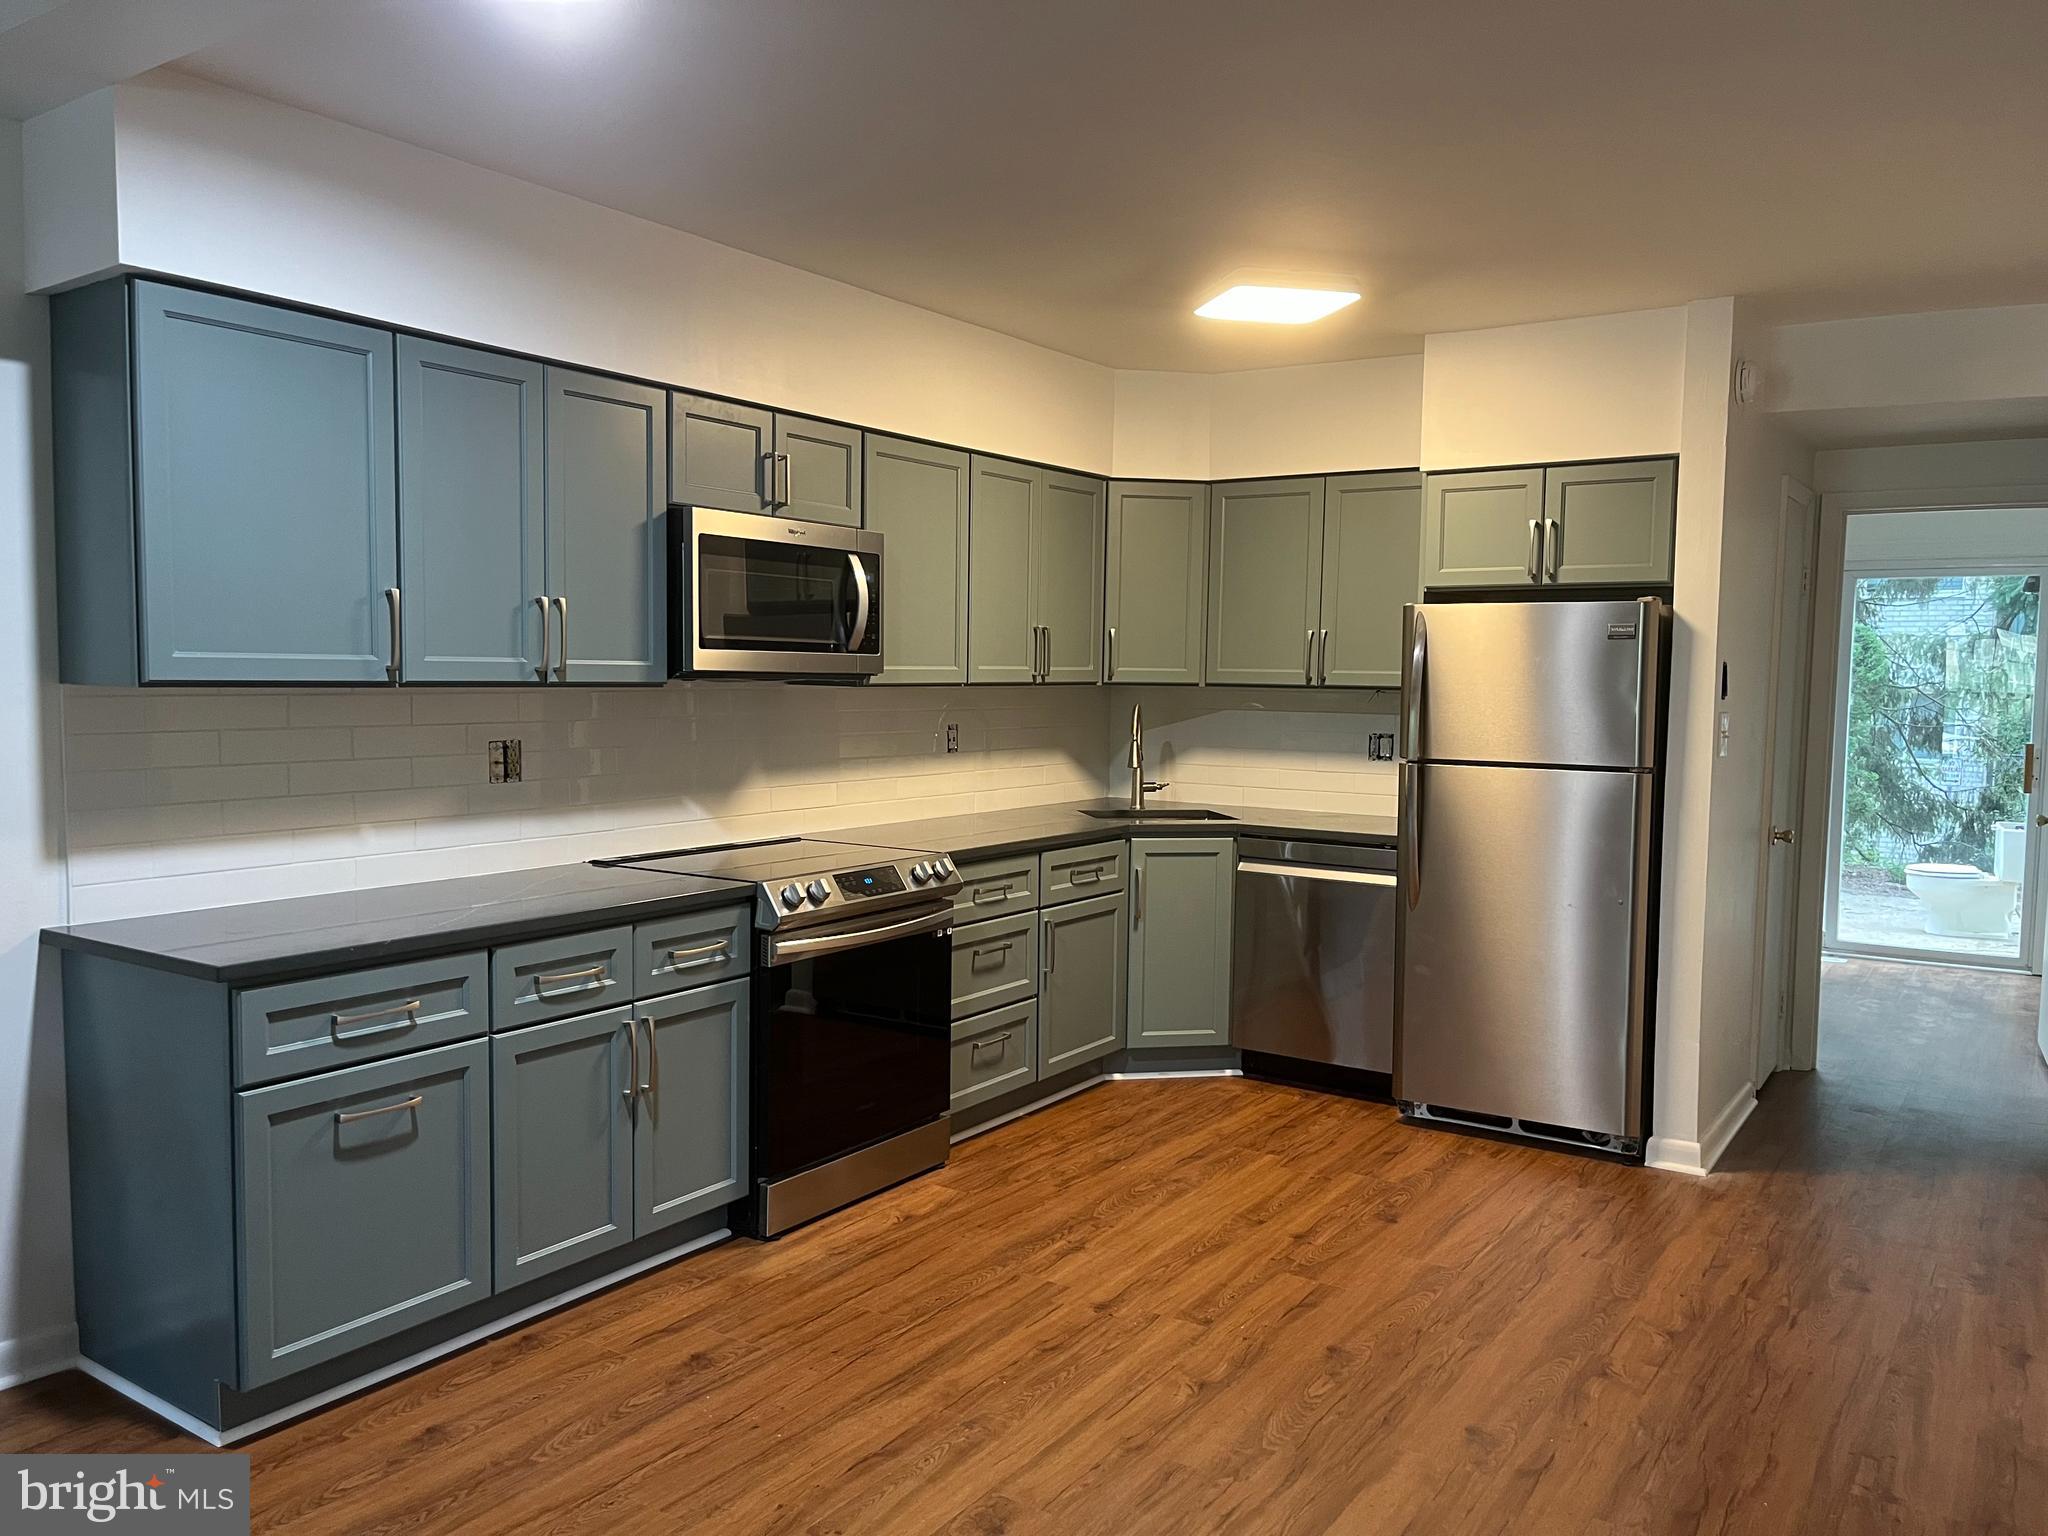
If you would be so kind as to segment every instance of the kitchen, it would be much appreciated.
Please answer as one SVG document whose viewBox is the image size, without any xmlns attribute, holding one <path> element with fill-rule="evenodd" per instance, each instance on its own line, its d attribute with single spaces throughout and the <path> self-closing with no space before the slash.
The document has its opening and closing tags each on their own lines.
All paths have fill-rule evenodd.
<svg viewBox="0 0 2048 1536">
<path fill-rule="evenodd" d="M 1722 916 L 1699 905 L 1730 878 L 1706 789 L 1760 721 L 1750 675 L 1714 675 L 1744 616 L 1741 585 L 1690 584 L 1736 546 L 1738 497 L 1814 461 L 1791 427 L 1743 413 L 1737 365 L 1765 334 L 1734 300 L 1428 334 L 1421 353 L 1242 352 L 1232 372 L 1095 366 L 749 256 L 744 280 L 711 278 L 738 253 L 236 87 L 267 68 L 280 95 L 311 38 L 376 48 L 385 24 L 335 19 L 51 107 L 29 125 L 27 288 L 48 295 L 52 644 L 66 901 L 37 944 L 57 1006 L 65 1120 L 74 1360 L 94 1408 L 30 1408 L 23 1442 L 95 1450 L 91 1413 L 128 1415 L 139 1443 L 252 1447 L 259 1501 L 306 1498 L 339 1464 L 281 1465 L 380 1402 L 434 1434 L 433 1392 L 491 1361 L 508 1450 L 546 1442 L 551 1384 L 650 1343 L 662 1419 L 633 1441 L 691 1489 L 690 1519 L 754 1519 L 788 1498 L 819 1521 L 1072 1520 L 1097 1477 L 1127 1515 L 1174 1414 L 1057 1468 L 1028 1458 L 1197 1380 L 1236 1378 L 1260 1405 L 1394 1342 L 1363 1308 L 1428 1315 L 1397 1348 L 1457 1437 L 1489 1417 L 1477 1381 L 1410 1355 L 1446 1326 L 1522 1370 L 1499 1309 L 1545 1202 L 1576 1189 L 1597 1232 L 1683 1210 L 1744 1129 L 1759 1083 L 1719 1077 Z M 899 1408 L 924 1438 L 836 1502 L 788 1477 L 838 1478 Z M 792 1414 L 814 1458 L 770 1471 L 718 1414 Z M 679 266 L 713 292 L 694 343 L 632 320 L 667 312 Z M 958 1433 L 965 1481 L 919 1505 L 911 1467 Z M 503 288 L 428 278 L 487 237 Z M 229 250 L 178 213 L 263 206 Z M 377 236 L 333 222 L 376 190 L 388 199 Z M 580 1508 L 592 1489 L 546 1474 L 527 1493 Z M 442 1499 L 462 1475 L 445 1468 L 385 1497 Z M 422 49 L 461 33 L 448 18 L 407 22 Z M 916 1336 L 921 1272 L 948 1297 Z M 615 1412 L 622 1399 L 565 1393 L 579 1419 Z M 1245 1331 L 1271 1331 L 1267 1356 L 1231 1356 Z M 534 256 L 552 220 L 575 258 Z M 1312 1428 L 1282 1459 L 1316 1474 Z M 916 1368 L 862 1363 L 902 1340 Z M 666 262 L 625 270 L 620 236 Z M 502 198 L 473 228 L 445 210 Z"/>
</svg>

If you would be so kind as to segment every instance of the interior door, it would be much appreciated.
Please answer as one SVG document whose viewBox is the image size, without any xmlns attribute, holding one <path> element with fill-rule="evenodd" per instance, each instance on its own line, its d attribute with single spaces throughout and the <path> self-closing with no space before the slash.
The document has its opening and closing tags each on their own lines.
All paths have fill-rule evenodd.
<svg viewBox="0 0 2048 1536">
<path fill-rule="evenodd" d="M 1800 849 L 1800 816 L 1805 794 L 1805 743 L 1809 688 L 1811 584 L 1815 524 L 1812 492 L 1788 480 L 1781 498 L 1778 598 L 1773 643 L 1769 747 L 1763 877 L 1764 915 L 1760 978 L 1756 993 L 1757 1022 L 1755 1082 L 1760 1087 L 1783 1060 L 1789 1020 Z"/>
</svg>

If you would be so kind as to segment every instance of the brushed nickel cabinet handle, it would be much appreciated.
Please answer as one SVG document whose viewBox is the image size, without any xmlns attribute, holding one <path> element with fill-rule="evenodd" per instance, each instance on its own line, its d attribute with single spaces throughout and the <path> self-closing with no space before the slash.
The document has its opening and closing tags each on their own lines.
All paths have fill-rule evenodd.
<svg viewBox="0 0 2048 1536">
<path fill-rule="evenodd" d="M 1006 956 L 1013 949 L 1013 942 L 1005 940 L 999 943 L 978 946 L 970 951 L 970 965 L 972 969 L 981 969 L 980 962 L 984 957 L 993 956 L 1000 958 Z"/>
<path fill-rule="evenodd" d="M 714 943 L 686 948 L 674 948 L 667 951 L 670 971 L 704 967 L 730 958 L 729 940 L 722 939 Z"/>
<path fill-rule="evenodd" d="M 779 486 L 778 455 L 771 450 L 764 450 L 759 456 L 762 481 L 760 495 L 764 507 L 771 509 L 777 505 L 777 494 Z"/>
<path fill-rule="evenodd" d="M 1542 523 L 1540 519 L 1532 518 L 1528 520 L 1529 542 L 1525 566 L 1530 582 L 1535 583 L 1542 581 L 1542 550 L 1543 542 Z"/>
<path fill-rule="evenodd" d="M 645 1028 L 648 1069 L 648 1075 L 641 1085 L 641 1091 L 651 1099 L 659 1102 L 659 1072 L 658 1049 L 655 1033 L 655 1020 L 650 1016 L 643 1016 L 639 1022 Z"/>
<path fill-rule="evenodd" d="M 540 609 L 540 625 L 542 645 L 541 659 L 536 671 L 538 681 L 546 683 L 551 666 L 550 622 L 551 600 L 547 595 L 539 595 L 532 600 Z"/>
<path fill-rule="evenodd" d="M 387 1034 L 416 1027 L 417 1017 L 423 1005 L 421 1000 L 415 999 L 386 1007 L 366 1010 L 351 1014 L 333 1014 L 330 1026 L 331 1038 L 339 1042 Z M 384 1023 L 353 1029 L 349 1027 L 394 1014 L 403 1016 Z"/>
<path fill-rule="evenodd" d="M 999 1034 L 975 1040 L 970 1043 L 970 1059 L 983 1048 L 991 1048 L 1003 1044 L 1011 1039 L 1014 1031 L 1005 1031 Z"/>
<path fill-rule="evenodd" d="M 1317 631 L 1312 628 L 1306 631 L 1304 671 L 1304 685 L 1313 685 L 1315 681 L 1315 652 Z"/>
<path fill-rule="evenodd" d="M 553 599 L 558 614 L 558 633 L 560 656 L 555 668 L 557 682 L 566 683 L 569 660 L 569 647 L 567 633 L 567 618 L 569 605 L 565 596 L 556 595 Z"/>
<path fill-rule="evenodd" d="M 368 1109 L 344 1112 L 336 1111 L 333 1118 L 336 1126 L 347 1125 L 371 1118 L 418 1109 L 423 1103 L 423 1095 L 415 1094 L 396 1103 Z"/>
<path fill-rule="evenodd" d="M 1546 524 L 1544 545 L 1547 579 L 1555 584 L 1560 578 L 1562 539 L 1562 524 L 1558 519 L 1549 519 Z"/>
<path fill-rule="evenodd" d="M 1116 670 L 1117 627 L 1111 624 L 1107 629 L 1106 666 L 1106 679 L 1113 682 Z"/>
<path fill-rule="evenodd" d="M 1319 686 L 1327 686 L 1329 673 L 1328 658 L 1330 630 L 1326 628 L 1319 631 Z"/>
<path fill-rule="evenodd" d="M 600 985 L 607 972 L 607 967 L 603 962 L 590 966 L 560 973 L 538 973 L 533 978 L 533 985 L 536 992 L 543 992 L 548 988 L 573 982 L 585 982 L 575 990 L 591 990 L 593 986 Z"/>
<path fill-rule="evenodd" d="M 628 1084 L 621 1096 L 630 1103 L 636 1099 L 640 1092 L 640 1077 L 637 1020 L 629 1016 L 624 1023 L 629 1050 L 629 1065 Z"/>
<path fill-rule="evenodd" d="M 1133 889 L 1133 899 L 1132 920 L 1134 925 L 1143 919 L 1144 907 L 1144 866 L 1134 861 L 1132 867 Z"/>
<path fill-rule="evenodd" d="M 1074 867 L 1069 873 L 1069 884 L 1098 883 L 1104 878 L 1104 868 L 1100 864 Z"/>
<path fill-rule="evenodd" d="M 1011 887 L 1006 883 L 999 887 L 977 886 L 969 899 L 972 905 L 996 904 L 1007 900 L 1011 893 Z M 992 890 L 993 894 L 988 900 L 983 900 Z"/>
<path fill-rule="evenodd" d="M 402 662 L 402 626 L 401 619 L 402 597 L 401 590 L 395 586 L 385 590 L 389 613 L 390 639 L 390 660 L 387 666 L 388 680 L 394 683 L 399 681 Z"/>
<path fill-rule="evenodd" d="M 1045 919 L 1043 925 L 1042 947 L 1043 951 L 1043 959 L 1042 970 L 1044 975 L 1049 977 L 1053 973 L 1055 966 L 1055 923 L 1050 919 Z"/>
</svg>

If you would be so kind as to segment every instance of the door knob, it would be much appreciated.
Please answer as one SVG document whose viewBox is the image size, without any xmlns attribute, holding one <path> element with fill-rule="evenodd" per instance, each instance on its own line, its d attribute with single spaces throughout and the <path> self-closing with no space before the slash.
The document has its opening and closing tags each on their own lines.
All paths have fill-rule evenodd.
<svg viewBox="0 0 2048 1536">
<path fill-rule="evenodd" d="M 1791 845 L 1795 840 L 1795 829 L 1773 827 L 1769 833 L 1770 841 L 1777 844 Z"/>
</svg>

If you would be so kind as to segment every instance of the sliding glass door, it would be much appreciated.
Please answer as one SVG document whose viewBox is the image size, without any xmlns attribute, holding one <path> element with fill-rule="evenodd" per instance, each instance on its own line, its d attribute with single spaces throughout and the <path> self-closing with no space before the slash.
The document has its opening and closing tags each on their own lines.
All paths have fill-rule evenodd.
<svg viewBox="0 0 2048 1536">
<path fill-rule="evenodd" d="M 1844 951 L 2030 969 L 2038 966 L 2041 901 L 2030 872 L 2040 848 L 2041 791 L 2034 744 L 2043 740 L 2042 569 L 1922 569 L 1850 570 L 1846 575 L 1827 915 L 1828 947 Z"/>
</svg>

